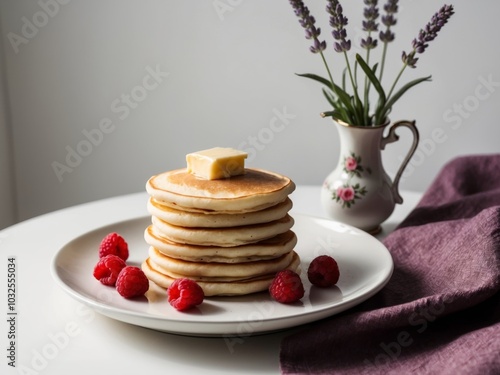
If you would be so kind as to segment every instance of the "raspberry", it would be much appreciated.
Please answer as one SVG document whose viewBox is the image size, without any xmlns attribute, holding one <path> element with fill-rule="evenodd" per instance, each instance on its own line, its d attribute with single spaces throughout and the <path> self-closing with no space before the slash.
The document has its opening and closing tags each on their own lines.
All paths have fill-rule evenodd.
<svg viewBox="0 0 500 375">
<path fill-rule="evenodd" d="M 99 257 L 101 258 L 109 254 L 117 255 L 125 261 L 126 261 L 129 255 L 128 245 L 122 236 L 117 233 L 113 232 L 104 237 L 100 244 L 99 249 Z"/>
<path fill-rule="evenodd" d="M 117 256 L 112 254 L 110 254 L 99 259 L 98 263 L 94 266 L 93 276 L 103 284 L 110 286 L 115 286 L 116 281 L 118 276 L 120 272 L 126 265 L 124 260 Z"/>
<path fill-rule="evenodd" d="M 167 291 L 168 295 L 168 302 L 175 308 L 180 311 L 184 311 L 202 303 L 204 299 L 204 293 L 202 288 L 193 280 L 186 278 L 178 278 L 171 284 Z"/>
<path fill-rule="evenodd" d="M 281 303 L 287 304 L 295 302 L 301 299 L 304 295 L 304 288 L 301 280 L 299 275 L 295 272 L 291 270 L 287 269 L 278 272 L 271 283 L 269 287 L 269 291 L 272 298 Z"/>
<path fill-rule="evenodd" d="M 121 271 L 118 276 L 116 283 L 116 289 L 120 295 L 126 298 L 130 298 L 144 295 L 148 291 L 149 287 L 149 281 L 142 270 L 138 267 L 132 266 L 125 266 Z"/>
<path fill-rule="evenodd" d="M 329 287 L 334 285 L 338 282 L 340 274 L 337 262 L 330 256 L 326 255 L 322 255 L 315 258 L 310 264 L 307 272 L 309 281 L 314 285 L 321 287 Z"/>
</svg>

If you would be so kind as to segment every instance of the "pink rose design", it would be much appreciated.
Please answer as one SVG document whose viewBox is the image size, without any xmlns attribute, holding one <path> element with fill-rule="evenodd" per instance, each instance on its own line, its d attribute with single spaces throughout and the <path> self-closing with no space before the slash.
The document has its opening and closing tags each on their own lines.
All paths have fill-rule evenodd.
<svg viewBox="0 0 500 375">
<path fill-rule="evenodd" d="M 347 171 L 352 171 L 356 170 L 356 169 L 358 165 L 356 159 L 353 157 L 347 157 L 345 161 L 345 167 Z"/>
<path fill-rule="evenodd" d="M 342 197 L 344 188 L 341 186 L 337 188 L 336 192 L 336 196 L 341 198 Z"/>
<path fill-rule="evenodd" d="M 346 187 L 342 189 L 339 195 L 342 200 L 345 201 L 351 201 L 354 199 L 355 193 L 353 188 L 351 187 Z"/>
</svg>

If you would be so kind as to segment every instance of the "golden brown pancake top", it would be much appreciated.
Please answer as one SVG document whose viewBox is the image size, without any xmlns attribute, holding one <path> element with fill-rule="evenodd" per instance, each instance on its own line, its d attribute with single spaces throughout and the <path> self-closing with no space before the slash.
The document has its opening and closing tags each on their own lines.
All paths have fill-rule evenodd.
<svg viewBox="0 0 500 375">
<path fill-rule="evenodd" d="M 168 172 L 166 177 L 169 183 L 176 187 L 180 187 L 179 191 L 170 191 L 174 193 L 182 194 L 183 188 L 181 187 L 185 187 L 191 192 L 198 191 L 210 196 L 219 194 L 223 191 L 230 192 L 232 196 L 247 196 L 257 194 L 264 194 L 279 190 L 291 183 L 289 179 L 283 176 L 262 170 L 246 168 L 245 174 L 224 179 L 210 180 L 199 178 L 189 172 L 185 168 Z M 154 178 L 150 182 L 154 189 L 169 191 L 163 186 L 158 186 Z"/>
</svg>

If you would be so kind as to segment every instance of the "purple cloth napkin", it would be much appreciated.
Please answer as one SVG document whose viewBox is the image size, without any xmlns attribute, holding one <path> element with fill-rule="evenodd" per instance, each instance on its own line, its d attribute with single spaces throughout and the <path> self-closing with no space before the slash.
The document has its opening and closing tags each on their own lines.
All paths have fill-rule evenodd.
<svg viewBox="0 0 500 375">
<path fill-rule="evenodd" d="M 305 329 L 285 338 L 282 343 L 280 357 L 281 372 L 285 374 L 488 374 L 500 374 L 500 155 L 478 155 L 454 159 L 444 167 L 416 207 L 394 232 L 383 241 L 391 253 L 395 264 L 394 274 L 388 284 L 375 296 L 347 312 L 309 325 Z"/>
</svg>

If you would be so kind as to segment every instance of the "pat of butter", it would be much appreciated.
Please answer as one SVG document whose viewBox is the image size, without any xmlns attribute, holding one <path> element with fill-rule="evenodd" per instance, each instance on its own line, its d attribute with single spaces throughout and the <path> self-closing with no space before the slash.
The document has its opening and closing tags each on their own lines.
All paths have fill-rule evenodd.
<svg viewBox="0 0 500 375">
<path fill-rule="evenodd" d="M 244 162 L 248 155 L 246 152 L 241 151 L 230 148 L 215 147 L 215 148 L 205 150 L 192 153 L 186 155 L 187 167 L 188 172 L 198 177 L 210 180 L 227 178 L 243 174 L 245 169 Z"/>
</svg>

